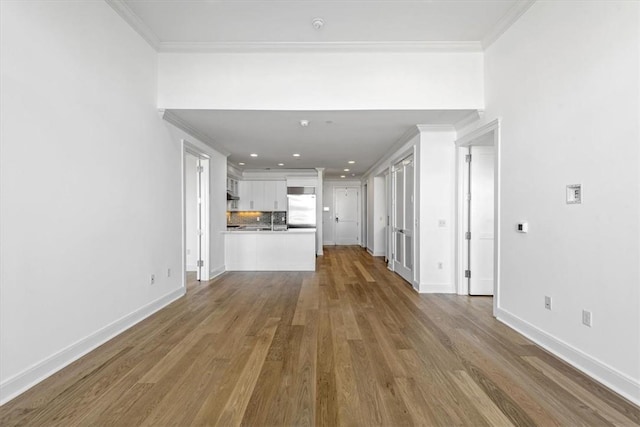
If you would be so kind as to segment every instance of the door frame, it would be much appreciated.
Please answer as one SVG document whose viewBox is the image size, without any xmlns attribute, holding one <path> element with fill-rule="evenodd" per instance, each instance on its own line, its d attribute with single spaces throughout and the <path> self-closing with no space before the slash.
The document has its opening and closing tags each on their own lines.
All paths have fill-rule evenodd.
<svg viewBox="0 0 640 427">
<path fill-rule="evenodd" d="M 467 254 L 466 255 L 467 241 L 465 237 L 465 228 L 467 216 L 465 206 L 464 182 L 466 165 L 465 158 L 469 148 L 482 139 L 492 134 L 493 138 L 494 164 L 494 257 L 493 261 L 494 271 L 494 278 L 493 315 L 495 315 L 499 306 L 500 291 L 500 188 L 501 165 L 500 160 L 500 119 L 496 119 L 462 137 L 455 141 L 456 151 L 456 249 L 455 277 L 457 293 L 461 295 L 468 295 L 468 281 L 464 276 Z"/>
<path fill-rule="evenodd" d="M 359 245 L 362 245 L 362 221 L 361 210 L 362 212 L 361 203 L 360 192 L 362 192 L 362 186 L 352 185 L 334 185 L 333 188 L 332 200 L 333 202 L 333 210 L 332 221 L 334 222 L 333 227 L 333 237 L 334 245 L 338 245 L 337 232 L 337 228 L 335 223 L 335 219 L 337 215 L 337 199 L 336 194 L 339 189 L 354 189 L 359 192 L 357 194 L 358 199 L 356 202 L 356 217 L 358 221 L 357 226 L 357 235 L 361 241 L 360 240 Z"/>
<path fill-rule="evenodd" d="M 210 273 L 210 156 L 205 153 L 195 145 L 184 139 L 182 141 L 181 159 L 182 167 L 182 226 L 182 267 L 183 287 L 186 287 L 186 179 L 186 158 L 187 154 L 195 156 L 202 161 L 203 170 L 200 179 L 200 191 L 201 205 L 200 209 L 201 229 L 201 237 L 199 247 L 199 254 L 198 258 L 203 261 L 202 265 L 199 272 L 199 277 L 201 281 L 208 281 Z"/>
</svg>

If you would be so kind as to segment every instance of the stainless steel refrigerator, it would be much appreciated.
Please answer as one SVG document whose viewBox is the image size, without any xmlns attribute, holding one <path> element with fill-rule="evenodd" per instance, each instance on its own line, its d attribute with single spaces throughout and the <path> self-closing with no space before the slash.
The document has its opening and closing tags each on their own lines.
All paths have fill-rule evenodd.
<svg viewBox="0 0 640 427">
<path fill-rule="evenodd" d="M 314 187 L 288 187 L 287 192 L 288 205 L 287 218 L 288 228 L 316 228 L 316 196 Z"/>
</svg>

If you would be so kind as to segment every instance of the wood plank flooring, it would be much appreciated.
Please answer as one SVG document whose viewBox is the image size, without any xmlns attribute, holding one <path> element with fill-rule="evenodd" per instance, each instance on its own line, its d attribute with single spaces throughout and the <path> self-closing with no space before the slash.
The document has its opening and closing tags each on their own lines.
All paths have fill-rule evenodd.
<svg viewBox="0 0 640 427">
<path fill-rule="evenodd" d="M 360 247 L 327 247 L 315 273 L 229 272 L 208 283 L 189 283 L 187 295 L 0 408 L 0 425 L 59 426 L 164 426 L 211 425 L 286 426 L 291 425 L 346 426 L 403 425 L 534 426 L 625 426 L 640 425 L 640 409 L 604 388 L 492 318 L 492 298 L 416 294 L 402 279 L 387 270 L 383 260 L 371 257 Z"/>
</svg>

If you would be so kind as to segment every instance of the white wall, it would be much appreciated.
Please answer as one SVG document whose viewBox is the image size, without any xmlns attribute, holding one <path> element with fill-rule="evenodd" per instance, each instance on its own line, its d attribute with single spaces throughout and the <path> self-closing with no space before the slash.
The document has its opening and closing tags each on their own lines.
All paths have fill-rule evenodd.
<svg viewBox="0 0 640 427">
<path fill-rule="evenodd" d="M 455 144 L 456 134 L 453 128 L 421 126 L 420 141 L 417 152 L 417 188 L 419 228 L 415 234 L 419 234 L 420 250 L 417 263 L 419 274 L 419 293 L 455 293 L 454 279 L 455 187 Z M 444 221 L 444 226 L 440 226 L 440 221 Z"/>
<path fill-rule="evenodd" d="M 159 53 L 159 106 L 163 108 L 214 109 L 299 110 L 412 109 L 459 109 L 480 108 L 484 107 L 483 78 L 483 53 L 350 53 Z"/>
<path fill-rule="evenodd" d="M 501 117 L 501 283 L 498 317 L 633 400 L 640 402 L 640 167 L 640 110 L 639 106 L 640 2 L 583 2 L 536 2 L 486 53 L 486 93 L 487 105 L 484 123 Z M 565 186 L 581 182 L 584 187 L 584 204 L 566 205 Z M 590 329 L 580 323 L 583 308 L 593 312 L 593 325 Z M 514 232 L 515 223 L 529 221 L 529 234 Z M 544 309 L 544 295 L 553 297 L 552 311 Z"/>
<path fill-rule="evenodd" d="M 198 249 L 198 205 L 197 200 L 198 196 L 197 169 L 198 158 L 193 155 L 187 153 L 185 157 L 185 233 L 186 255 L 186 271 L 197 271 Z"/>
<path fill-rule="evenodd" d="M 170 138 L 156 110 L 156 54 L 105 2 L 68 2 L 30 1 L 26 2 L 1 2 L 1 101 L 0 215 L 0 400 L 4 401 L 184 293 L 181 276 L 181 146 Z M 150 275 L 155 274 L 155 285 L 150 284 Z"/>
<path fill-rule="evenodd" d="M 325 178 L 323 184 L 323 207 L 330 207 L 328 212 L 323 212 L 323 245 L 335 245 L 335 239 L 334 234 L 335 226 L 335 212 L 334 189 L 337 187 L 357 187 L 359 190 L 360 203 L 362 200 L 362 193 L 361 182 L 358 180 L 347 180 L 343 179 L 339 180 Z"/>
</svg>

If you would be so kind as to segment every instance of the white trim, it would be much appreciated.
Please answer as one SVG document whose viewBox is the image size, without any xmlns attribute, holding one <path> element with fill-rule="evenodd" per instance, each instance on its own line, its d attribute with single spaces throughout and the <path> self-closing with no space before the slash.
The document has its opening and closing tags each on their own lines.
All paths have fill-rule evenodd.
<svg viewBox="0 0 640 427">
<path fill-rule="evenodd" d="M 106 3 L 121 17 L 128 23 L 131 28 L 135 31 L 157 52 L 161 44 L 159 37 L 141 20 L 139 16 L 135 14 L 123 0 L 105 0 Z"/>
<path fill-rule="evenodd" d="M 222 274 L 226 272 L 226 267 L 223 265 L 214 270 L 210 270 L 208 280 L 210 281 L 214 279 Z"/>
<path fill-rule="evenodd" d="M 498 320 L 571 365 L 635 404 L 640 405 L 640 382 L 633 378 L 596 359 L 565 342 L 551 335 L 520 318 L 503 309 L 498 308 L 495 313 Z"/>
<path fill-rule="evenodd" d="M 451 294 L 455 294 L 455 290 L 454 286 L 450 283 L 425 283 L 419 285 L 419 293 L 423 294 L 424 293 L 438 293 Z"/>
<path fill-rule="evenodd" d="M 382 172 L 379 168 L 384 165 L 384 169 L 388 169 L 393 162 L 389 159 L 397 158 L 396 152 L 408 152 L 414 144 L 411 144 L 412 139 L 421 134 L 417 126 L 412 126 L 396 141 L 378 161 L 363 174 L 363 179 L 367 178 L 371 175 L 377 175 Z"/>
<path fill-rule="evenodd" d="M 453 124 L 453 126 L 457 132 L 464 128 L 470 124 L 480 119 L 484 113 L 484 110 L 475 110 L 470 113 L 464 117 Z"/>
<path fill-rule="evenodd" d="M 503 17 L 498 22 L 493 29 L 484 36 L 481 43 L 483 50 L 485 50 L 490 46 L 520 18 L 535 2 L 535 0 L 522 0 L 515 3 Z"/>
<path fill-rule="evenodd" d="M 126 315 L 71 345 L 35 364 L 18 374 L 4 381 L 0 386 L 0 405 L 4 404 L 27 390 L 103 344 L 181 297 L 185 294 L 185 288 L 181 287 L 154 301 Z"/>
<path fill-rule="evenodd" d="M 158 42 L 157 51 L 164 53 L 178 53 L 182 52 L 199 53 L 241 53 L 264 52 L 274 53 L 283 52 L 408 52 L 483 52 L 482 42 L 476 41 L 350 41 L 328 42 L 262 42 L 240 41 L 238 42 Z M 136 23 L 124 18 L 139 32 L 136 27 Z"/>
<path fill-rule="evenodd" d="M 455 253 L 456 257 L 455 264 L 456 271 L 454 275 L 456 292 L 460 294 L 468 294 L 468 285 L 463 275 L 463 257 L 464 226 L 461 220 L 464 214 L 460 212 L 464 207 L 463 196 L 461 192 L 462 185 L 461 180 L 462 176 L 461 165 L 461 149 L 471 146 L 475 140 L 489 133 L 493 133 L 494 161 L 494 286 L 493 311 L 495 317 L 500 301 L 500 244 L 501 198 L 500 194 L 501 188 L 501 152 L 500 117 L 467 134 L 455 141 L 456 151 L 456 214 Z"/>
<path fill-rule="evenodd" d="M 425 132 L 455 132 L 455 128 L 454 125 L 444 124 L 417 124 L 416 126 L 420 133 Z"/>
<path fill-rule="evenodd" d="M 163 119 L 194 138 L 204 143 L 221 154 L 228 157 L 231 153 L 222 147 L 218 142 L 196 129 L 172 112 L 173 111 L 160 109 L 159 111 Z"/>
<path fill-rule="evenodd" d="M 333 241 L 325 241 L 324 243 L 323 241 L 323 246 L 336 246 L 335 242 Z"/>
</svg>

